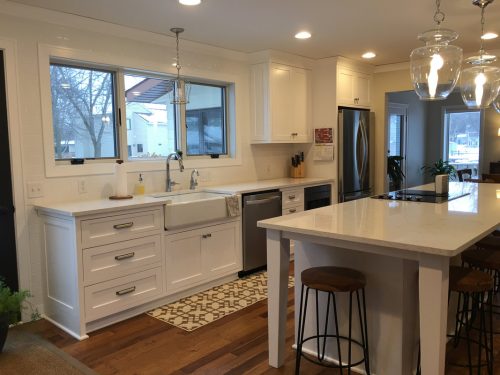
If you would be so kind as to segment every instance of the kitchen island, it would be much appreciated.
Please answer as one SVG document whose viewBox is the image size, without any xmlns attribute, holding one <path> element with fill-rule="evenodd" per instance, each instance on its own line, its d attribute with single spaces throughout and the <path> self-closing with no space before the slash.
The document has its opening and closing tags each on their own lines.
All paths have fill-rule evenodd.
<svg viewBox="0 0 500 375">
<path fill-rule="evenodd" d="M 411 374 L 416 364 L 416 352 L 420 341 L 422 374 L 444 375 L 448 303 L 448 272 L 451 259 L 500 225 L 500 184 L 450 183 L 450 192 L 468 194 L 454 200 L 438 204 L 408 201 L 391 201 L 368 198 L 259 222 L 259 226 L 267 229 L 267 240 L 269 287 L 269 364 L 278 368 L 284 363 L 289 249 L 289 239 L 295 240 L 295 274 L 297 278 L 295 297 L 296 322 L 300 289 L 299 275 L 303 269 L 321 265 L 349 266 L 360 270 L 367 275 L 367 300 L 370 356 L 373 374 L 396 375 Z M 423 189 L 432 190 L 434 185 L 425 185 Z M 329 355 L 335 361 L 335 352 Z M 314 352 L 314 346 L 306 349 Z M 306 327 L 306 336 L 311 327 Z"/>
</svg>

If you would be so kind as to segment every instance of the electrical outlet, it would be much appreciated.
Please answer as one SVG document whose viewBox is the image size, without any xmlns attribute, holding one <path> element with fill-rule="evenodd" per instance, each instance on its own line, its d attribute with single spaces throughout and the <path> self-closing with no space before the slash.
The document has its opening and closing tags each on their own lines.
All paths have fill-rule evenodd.
<svg viewBox="0 0 500 375">
<path fill-rule="evenodd" d="M 87 193 L 87 187 L 86 180 L 84 179 L 79 179 L 77 183 L 78 185 L 78 193 L 81 194 Z"/>
<path fill-rule="evenodd" d="M 27 184 L 27 188 L 28 198 L 37 198 L 42 197 L 44 196 L 43 185 L 42 183 L 38 182 L 32 182 L 34 183 L 29 183 Z"/>
</svg>

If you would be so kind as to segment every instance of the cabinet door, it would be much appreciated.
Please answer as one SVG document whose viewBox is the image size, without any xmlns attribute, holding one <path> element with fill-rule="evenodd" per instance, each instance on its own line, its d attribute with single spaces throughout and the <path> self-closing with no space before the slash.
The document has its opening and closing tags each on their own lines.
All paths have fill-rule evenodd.
<svg viewBox="0 0 500 375">
<path fill-rule="evenodd" d="M 371 105 L 370 94 L 370 89 L 371 77 L 366 74 L 358 73 L 354 80 L 355 104 L 364 107 L 368 107 Z"/>
<path fill-rule="evenodd" d="M 233 223 L 224 224 L 205 228 L 202 237 L 202 247 L 206 268 L 206 272 L 209 279 L 212 279 L 216 276 L 241 270 L 241 250 L 238 227 L 239 222 L 231 222 Z"/>
<path fill-rule="evenodd" d="M 310 120 L 310 74 L 308 70 L 281 65 L 271 64 L 270 75 L 271 73 L 271 85 L 270 90 L 271 102 L 270 106 L 271 116 L 271 136 L 273 141 L 286 141 L 291 143 L 298 142 L 307 142 L 311 141 Z"/>
<path fill-rule="evenodd" d="M 204 276 L 203 272 L 202 251 L 201 240 L 202 242 L 201 232 L 198 230 L 193 230 L 171 235 L 165 237 L 166 269 L 167 291 L 169 293 L 187 288 L 203 280 Z"/>
<path fill-rule="evenodd" d="M 338 81 L 337 86 L 337 100 L 339 104 L 344 105 L 354 105 L 354 72 L 340 68 L 337 77 Z"/>
<path fill-rule="evenodd" d="M 371 79 L 370 75 L 352 71 L 347 69 L 339 68 L 338 74 L 337 95 L 337 100 L 339 105 L 343 105 L 357 107 L 370 107 L 370 85 Z"/>
</svg>

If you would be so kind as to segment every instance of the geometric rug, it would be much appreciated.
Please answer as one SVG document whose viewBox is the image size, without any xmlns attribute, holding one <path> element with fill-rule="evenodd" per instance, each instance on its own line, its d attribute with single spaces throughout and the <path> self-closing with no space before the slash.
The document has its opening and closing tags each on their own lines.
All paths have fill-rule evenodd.
<svg viewBox="0 0 500 375">
<path fill-rule="evenodd" d="M 266 298 L 267 298 L 267 274 L 265 271 L 249 275 L 245 277 L 210 289 L 182 299 L 147 312 L 150 316 L 180 328 L 186 331 L 192 331 L 251 305 Z M 294 278 L 289 276 L 288 288 L 294 287 Z"/>
</svg>

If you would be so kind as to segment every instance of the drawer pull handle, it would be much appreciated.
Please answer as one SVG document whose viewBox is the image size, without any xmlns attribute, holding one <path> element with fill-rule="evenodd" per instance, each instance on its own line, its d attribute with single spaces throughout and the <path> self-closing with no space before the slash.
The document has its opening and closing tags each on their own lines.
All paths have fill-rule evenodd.
<svg viewBox="0 0 500 375">
<path fill-rule="evenodd" d="M 295 132 L 290 134 L 293 136 L 297 136 L 299 134 Z"/>
<path fill-rule="evenodd" d="M 295 213 L 296 211 L 296 210 L 294 207 L 293 209 L 289 209 L 290 214 L 291 213 Z"/>
<path fill-rule="evenodd" d="M 135 252 L 131 252 L 131 253 L 124 254 L 116 256 L 115 255 L 115 260 L 117 260 L 119 261 L 134 257 L 135 256 Z"/>
<path fill-rule="evenodd" d="M 202 235 L 202 238 L 210 238 L 211 236 L 210 232 L 209 234 L 206 234 Z"/>
<path fill-rule="evenodd" d="M 133 222 L 130 222 L 126 223 L 113 225 L 114 228 L 117 229 L 123 229 L 132 227 L 134 224 Z"/>
<path fill-rule="evenodd" d="M 136 290 L 136 287 L 134 286 L 116 292 L 117 297 L 118 296 L 122 296 L 133 292 Z"/>
<path fill-rule="evenodd" d="M 291 200 L 295 199 L 297 197 L 294 195 L 290 195 L 287 197 Z"/>
</svg>

